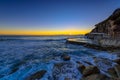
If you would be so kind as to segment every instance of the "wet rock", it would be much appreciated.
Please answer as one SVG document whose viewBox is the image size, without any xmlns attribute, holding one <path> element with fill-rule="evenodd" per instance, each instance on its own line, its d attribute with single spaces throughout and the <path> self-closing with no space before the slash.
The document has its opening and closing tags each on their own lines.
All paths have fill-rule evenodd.
<svg viewBox="0 0 120 80">
<path fill-rule="evenodd" d="M 47 71 L 46 70 L 42 70 L 40 71 L 39 71 L 33 74 L 26 79 L 27 80 L 34 80 L 42 78 Z"/>
<path fill-rule="evenodd" d="M 66 61 L 70 60 L 70 56 L 66 54 L 64 54 L 60 57 L 65 61 Z"/>
<path fill-rule="evenodd" d="M 110 76 L 110 77 L 115 78 L 117 78 L 118 77 L 116 72 L 114 68 L 110 68 L 109 67 L 108 72 Z"/>
<path fill-rule="evenodd" d="M 55 63 L 53 69 L 52 73 L 53 71 L 52 75 L 54 80 L 58 80 L 61 74 L 63 74 L 65 70 L 63 69 L 65 69 L 64 66 L 68 66 L 68 63 L 64 62 L 60 62 L 62 63 Z"/>
<path fill-rule="evenodd" d="M 87 66 L 83 72 L 83 76 L 85 77 L 90 75 L 93 74 L 100 73 L 99 69 L 95 66 Z"/>
<path fill-rule="evenodd" d="M 18 67 L 14 67 L 16 68 L 13 68 L 9 74 L 13 74 L 14 73 L 18 70 L 20 69 Z"/>
<path fill-rule="evenodd" d="M 83 64 L 81 62 L 77 61 L 75 62 L 78 64 Z"/>
<path fill-rule="evenodd" d="M 120 59 L 116 59 L 116 60 L 113 61 L 120 65 Z"/>
<path fill-rule="evenodd" d="M 85 66 L 83 64 L 79 64 L 78 69 L 82 74 L 85 69 Z"/>
<path fill-rule="evenodd" d="M 78 68 L 78 69 L 82 74 L 85 68 L 85 66 L 84 65 L 80 65 Z"/>
<path fill-rule="evenodd" d="M 71 80 L 71 79 L 67 77 L 63 80 Z"/>
<path fill-rule="evenodd" d="M 52 74 L 53 80 L 61 80 L 61 77 L 66 80 L 77 80 L 79 78 L 79 74 L 80 74 L 75 65 L 73 64 L 75 63 L 73 63 L 69 61 L 70 62 L 66 62 L 62 61 L 64 62 L 55 63 L 53 67 Z M 68 75 L 70 76 L 67 76 Z"/>
<path fill-rule="evenodd" d="M 118 77 L 120 80 L 120 65 L 115 65 L 115 67 L 114 67 Z"/>
<path fill-rule="evenodd" d="M 94 61 L 96 65 L 99 69 L 103 71 L 107 71 L 107 69 L 112 67 L 113 65 L 112 66 L 113 62 L 113 61 L 109 59 L 105 58 L 95 58 Z"/>
<path fill-rule="evenodd" d="M 106 76 L 102 74 L 93 74 L 86 77 L 84 77 L 80 80 L 112 80 Z"/>
<path fill-rule="evenodd" d="M 85 61 L 83 61 L 89 65 L 93 65 L 89 62 Z"/>
<path fill-rule="evenodd" d="M 24 64 L 25 64 L 25 61 L 24 60 L 20 61 L 18 60 L 17 62 L 13 64 L 10 68 L 11 68 L 11 72 L 8 74 L 12 74 L 15 73 L 18 69 L 19 71 L 19 67 Z"/>
<path fill-rule="evenodd" d="M 97 63 L 101 62 L 102 63 L 107 65 L 112 66 L 112 60 L 110 60 L 106 58 L 94 58 L 94 62 Z"/>
</svg>

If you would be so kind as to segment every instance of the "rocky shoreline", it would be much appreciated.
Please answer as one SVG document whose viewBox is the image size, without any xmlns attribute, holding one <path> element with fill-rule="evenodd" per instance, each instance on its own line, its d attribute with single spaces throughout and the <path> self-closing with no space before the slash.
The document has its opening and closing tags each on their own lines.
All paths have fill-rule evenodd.
<svg viewBox="0 0 120 80">
<path fill-rule="evenodd" d="M 95 49 L 104 50 L 113 51 L 120 50 L 120 8 L 119 8 L 115 10 L 108 18 L 101 22 L 95 25 L 95 28 L 91 30 L 92 31 L 84 35 L 86 36 L 94 42 L 92 43 L 97 43 L 97 45 L 91 44 L 86 43 L 85 46 L 86 47 L 94 48 Z M 74 43 L 76 42 L 69 41 L 69 43 Z"/>
<path fill-rule="evenodd" d="M 71 61 L 72 58 L 73 57 L 67 54 L 62 54 L 64 55 L 61 55 L 60 59 L 63 61 L 55 63 L 54 63 L 52 71 L 51 77 L 49 76 L 47 80 L 78 80 L 78 79 L 79 78 L 79 80 L 116 80 L 120 80 L 120 58 L 116 59 L 117 60 L 109 61 L 109 60 L 104 58 L 102 59 L 101 59 L 94 57 L 94 61 L 96 64 L 96 66 L 88 62 L 85 62 L 89 65 L 88 66 L 84 65 L 81 61 Z M 45 75 L 47 72 L 46 70 L 41 70 L 33 74 L 26 78 L 26 80 L 34 80 L 38 79 L 43 80 L 45 79 L 42 79 Z M 107 75 L 103 73 L 100 69 L 100 66 L 103 66 L 98 64 L 101 62 L 105 62 L 104 63 L 110 66 L 113 66 L 109 63 L 112 62 L 116 63 L 115 64 L 114 66 L 109 68 L 105 71 L 107 74 Z M 77 74 L 74 72 L 79 72 L 79 74 L 75 75 L 73 74 Z M 64 76 L 64 79 L 59 77 Z M 66 75 L 67 72 L 70 75 Z M 79 77 L 77 76 L 80 76 L 81 74 L 81 77 Z M 75 70 L 72 69 L 75 68 Z M 74 75 L 71 75 L 72 74 Z"/>
<path fill-rule="evenodd" d="M 71 39 L 67 39 L 66 43 L 74 44 L 79 45 L 81 45 L 85 47 L 94 49 L 98 50 L 107 51 L 113 51 L 111 52 L 119 51 L 120 50 L 120 46 L 109 46 L 101 45 L 101 43 L 97 44 L 93 44 L 96 43 L 93 39 L 92 41 L 91 39 L 92 43 L 79 41 L 75 40 L 77 41 Z M 75 37 L 74 39 L 76 39 Z"/>
</svg>

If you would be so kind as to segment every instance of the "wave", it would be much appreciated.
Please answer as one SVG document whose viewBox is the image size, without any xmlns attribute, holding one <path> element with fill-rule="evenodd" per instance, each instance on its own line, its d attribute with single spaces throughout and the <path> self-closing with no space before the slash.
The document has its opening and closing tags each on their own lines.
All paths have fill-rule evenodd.
<svg viewBox="0 0 120 80">
<path fill-rule="evenodd" d="M 6 39 L 3 38 L 1 39 L 0 40 L 1 41 L 5 41 L 16 40 L 21 40 L 19 39 L 8 39 L 4 38 Z"/>
<path fill-rule="evenodd" d="M 66 40 L 66 38 L 64 39 L 23 39 L 19 38 L 21 39 L 11 38 L 13 39 L 7 38 L 1 38 L 0 41 L 13 41 L 18 40 L 31 41 L 61 41 Z"/>
</svg>

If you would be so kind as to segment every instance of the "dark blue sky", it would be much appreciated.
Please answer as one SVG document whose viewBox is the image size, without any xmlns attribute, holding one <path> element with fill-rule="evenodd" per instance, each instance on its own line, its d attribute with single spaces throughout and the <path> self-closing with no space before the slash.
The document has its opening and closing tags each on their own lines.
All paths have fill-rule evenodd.
<svg viewBox="0 0 120 80">
<path fill-rule="evenodd" d="M 0 29 L 20 29 L 29 30 L 27 29 L 36 30 L 60 30 L 69 28 L 82 29 L 89 29 L 93 28 L 95 24 L 105 19 L 110 15 L 112 14 L 112 13 L 115 9 L 120 7 L 120 0 L 0 0 Z"/>
</svg>

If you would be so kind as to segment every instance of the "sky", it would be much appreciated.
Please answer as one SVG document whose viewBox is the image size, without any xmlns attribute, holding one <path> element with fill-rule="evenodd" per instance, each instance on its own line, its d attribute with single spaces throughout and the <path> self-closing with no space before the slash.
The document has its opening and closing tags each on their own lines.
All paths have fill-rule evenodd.
<svg viewBox="0 0 120 80">
<path fill-rule="evenodd" d="M 115 9 L 120 8 L 120 0 L 0 0 L 0 35 L 75 35 L 88 33 L 92 29 L 95 27 L 94 25 L 104 20 L 109 16 L 112 14 Z"/>
</svg>

